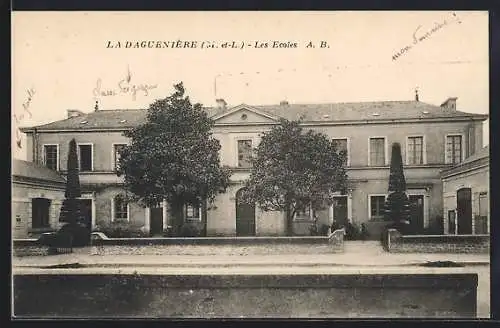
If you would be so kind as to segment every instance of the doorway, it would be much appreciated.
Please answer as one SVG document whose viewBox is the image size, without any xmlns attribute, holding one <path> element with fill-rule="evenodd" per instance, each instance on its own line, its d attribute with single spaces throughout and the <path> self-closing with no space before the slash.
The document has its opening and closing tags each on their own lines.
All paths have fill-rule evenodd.
<svg viewBox="0 0 500 328">
<path fill-rule="evenodd" d="M 153 207 L 151 208 L 150 209 L 150 235 L 153 236 L 162 236 L 163 234 L 164 227 L 163 226 L 163 207 Z"/>
<path fill-rule="evenodd" d="M 333 206 L 333 218 L 338 226 L 341 227 L 347 227 L 348 219 L 347 198 L 347 196 L 337 196 L 339 197 L 334 197 Z"/>
<path fill-rule="evenodd" d="M 247 204 L 241 200 L 242 193 L 244 189 L 240 189 L 236 194 L 236 236 L 255 236 L 256 232 L 255 227 L 255 204 Z"/>
<path fill-rule="evenodd" d="M 471 188 L 463 188 L 457 191 L 457 234 L 472 234 L 472 209 Z"/>
<path fill-rule="evenodd" d="M 424 229 L 424 195 L 409 195 L 410 207 L 411 211 L 410 214 L 410 222 L 409 231 L 415 234 L 422 233 Z"/>
<path fill-rule="evenodd" d="M 50 206 L 51 200 L 44 198 L 32 198 L 32 228 L 45 228 L 50 227 L 50 222 L 49 218 Z"/>
<path fill-rule="evenodd" d="M 81 216 L 83 219 L 82 223 L 90 230 L 92 230 L 92 199 L 81 199 L 79 200 L 80 204 L 80 210 Z"/>
</svg>

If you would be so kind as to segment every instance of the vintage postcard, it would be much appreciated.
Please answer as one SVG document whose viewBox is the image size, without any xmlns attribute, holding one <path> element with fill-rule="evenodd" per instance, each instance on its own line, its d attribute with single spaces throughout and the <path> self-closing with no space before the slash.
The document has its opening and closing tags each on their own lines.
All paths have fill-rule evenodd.
<svg viewBox="0 0 500 328">
<path fill-rule="evenodd" d="M 45 12 L 13 11 L 12 16 L 12 293 L 14 318 L 408 318 L 490 318 L 489 57 L 488 11 L 410 11 L 156 12 Z"/>
</svg>

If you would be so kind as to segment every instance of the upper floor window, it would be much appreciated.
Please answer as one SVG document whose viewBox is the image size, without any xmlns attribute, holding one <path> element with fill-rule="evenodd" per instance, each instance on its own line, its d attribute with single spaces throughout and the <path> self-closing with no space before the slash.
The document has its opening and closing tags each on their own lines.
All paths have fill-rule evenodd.
<svg viewBox="0 0 500 328">
<path fill-rule="evenodd" d="M 190 205 L 186 205 L 185 210 L 185 216 L 187 220 L 201 220 L 201 211 L 199 207 L 194 206 Z"/>
<path fill-rule="evenodd" d="M 92 144 L 79 144 L 78 147 L 79 166 L 79 170 L 83 172 L 88 171 L 92 171 L 93 169 L 93 153 Z"/>
<path fill-rule="evenodd" d="M 375 196 L 370 196 L 370 219 L 382 219 L 384 216 L 385 196 L 381 195 L 373 195 Z"/>
<path fill-rule="evenodd" d="M 252 140 L 238 140 L 238 167 L 244 167 L 242 168 L 250 167 L 251 165 L 252 151 Z"/>
<path fill-rule="evenodd" d="M 407 144 L 407 164 L 410 165 L 415 165 L 424 164 L 423 136 L 415 136 L 413 137 L 408 137 Z"/>
<path fill-rule="evenodd" d="M 462 137 L 461 135 L 450 135 L 446 137 L 446 157 L 445 162 L 448 164 L 457 164 L 462 162 L 463 158 L 462 159 L 463 154 Z"/>
<path fill-rule="evenodd" d="M 373 138 L 370 138 L 369 143 L 369 165 L 372 166 L 384 166 L 386 165 L 385 142 L 385 138 L 383 137 L 377 137 Z"/>
<path fill-rule="evenodd" d="M 59 161 L 58 157 L 59 157 L 58 145 L 44 145 L 44 165 L 50 169 L 58 171 L 59 167 Z"/>
<path fill-rule="evenodd" d="M 349 165 L 349 159 L 348 161 L 349 156 L 348 149 L 348 139 L 346 138 L 335 138 L 332 140 L 335 145 L 337 152 L 339 152 L 344 151 L 346 155 L 344 162 L 344 165 L 347 166 Z"/>
<path fill-rule="evenodd" d="M 122 220 L 128 221 L 129 219 L 129 209 L 128 202 L 124 196 L 122 195 L 116 195 L 113 199 L 113 203 L 112 210 L 113 208 L 112 219 L 113 221 L 117 220 L 118 221 L 124 221 Z"/>
<path fill-rule="evenodd" d="M 121 156 L 121 152 L 126 146 L 126 144 L 114 144 L 113 147 L 113 166 L 114 170 L 118 170 L 119 168 L 119 163 Z"/>
</svg>

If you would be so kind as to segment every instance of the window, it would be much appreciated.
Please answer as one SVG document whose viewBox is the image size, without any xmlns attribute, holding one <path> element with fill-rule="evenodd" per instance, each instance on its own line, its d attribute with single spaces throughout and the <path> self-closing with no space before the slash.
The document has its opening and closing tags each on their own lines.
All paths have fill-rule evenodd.
<svg viewBox="0 0 500 328">
<path fill-rule="evenodd" d="M 299 220 L 312 220 L 314 212 L 311 209 L 311 205 L 307 206 L 305 206 L 302 208 L 297 209 L 294 216 L 294 219 Z"/>
<path fill-rule="evenodd" d="M 79 166 L 79 170 L 83 172 L 88 171 L 93 171 L 92 146 L 91 144 L 79 144 L 78 147 Z"/>
<path fill-rule="evenodd" d="M 349 155 L 348 152 L 348 142 L 347 138 L 336 138 L 332 140 L 335 145 L 337 152 L 345 151 L 346 155 L 346 157 L 344 163 L 345 166 L 348 166 L 349 161 L 348 160 Z"/>
<path fill-rule="evenodd" d="M 481 192 L 478 199 L 479 205 L 479 216 L 476 216 L 475 221 L 475 233 L 478 234 L 487 234 L 488 232 L 488 197 L 488 193 L 486 192 Z"/>
<path fill-rule="evenodd" d="M 410 165 L 417 165 L 424 164 L 424 158 L 423 160 L 424 155 L 423 144 L 423 138 L 422 136 L 418 136 L 416 137 L 408 137 L 407 144 L 407 164 Z"/>
<path fill-rule="evenodd" d="M 47 168 L 58 171 L 57 170 L 59 169 L 58 150 L 58 145 L 44 145 L 44 163 Z"/>
<path fill-rule="evenodd" d="M 381 195 L 376 195 L 378 196 L 370 196 L 370 219 L 382 219 L 384 216 L 384 214 L 385 196 Z"/>
<path fill-rule="evenodd" d="M 446 139 L 446 163 L 449 164 L 457 164 L 461 162 L 462 162 L 462 150 L 463 152 L 462 145 L 462 136 L 460 135 L 453 135 L 451 136 L 447 136 Z"/>
<path fill-rule="evenodd" d="M 370 138 L 369 149 L 369 162 L 370 166 L 385 166 L 386 164 L 385 147 L 385 138 L 381 137 L 379 138 Z"/>
<path fill-rule="evenodd" d="M 469 156 L 473 155 L 475 151 L 475 147 L 474 142 L 475 144 L 474 128 L 472 125 L 468 130 L 468 156 Z"/>
<path fill-rule="evenodd" d="M 488 198 L 487 200 L 488 195 L 487 192 L 481 192 L 479 195 L 479 215 L 482 217 L 487 217 L 488 215 Z"/>
<path fill-rule="evenodd" d="M 121 152 L 126 146 L 126 144 L 114 144 L 113 147 L 113 166 L 114 170 L 118 170 L 119 168 L 119 161 L 121 157 Z"/>
<path fill-rule="evenodd" d="M 190 205 L 186 205 L 186 209 L 185 207 L 186 212 L 185 214 L 186 220 L 201 220 L 201 212 L 199 207 L 194 206 Z"/>
<path fill-rule="evenodd" d="M 238 140 L 238 167 L 241 167 L 246 168 L 251 166 L 252 150 L 252 140 Z"/>
<path fill-rule="evenodd" d="M 113 204 L 112 208 L 113 212 L 112 219 L 114 221 L 128 221 L 129 219 L 129 208 L 128 203 L 125 197 L 121 195 L 118 195 L 113 198 Z"/>
<path fill-rule="evenodd" d="M 49 219 L 50 200 L 45 198 L 32 198 L 32 228 L 44 228 L 50 226 Z"/>
</svg>

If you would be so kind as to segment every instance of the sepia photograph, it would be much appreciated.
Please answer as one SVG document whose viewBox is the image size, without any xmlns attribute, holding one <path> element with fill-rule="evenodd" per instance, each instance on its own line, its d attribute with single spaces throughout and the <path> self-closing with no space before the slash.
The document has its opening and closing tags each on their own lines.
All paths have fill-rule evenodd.
<svg viewBox="0 0 500 328">
<path fill-rule="evenodd" d="M 35 11 L 11 11 L 12 64 L 11 125 L 11 229 L 12 319 L 367 319 L 380 318 L 451 319 L 490 319 L 489 12 L 485 11 Z"/>
</svg>

